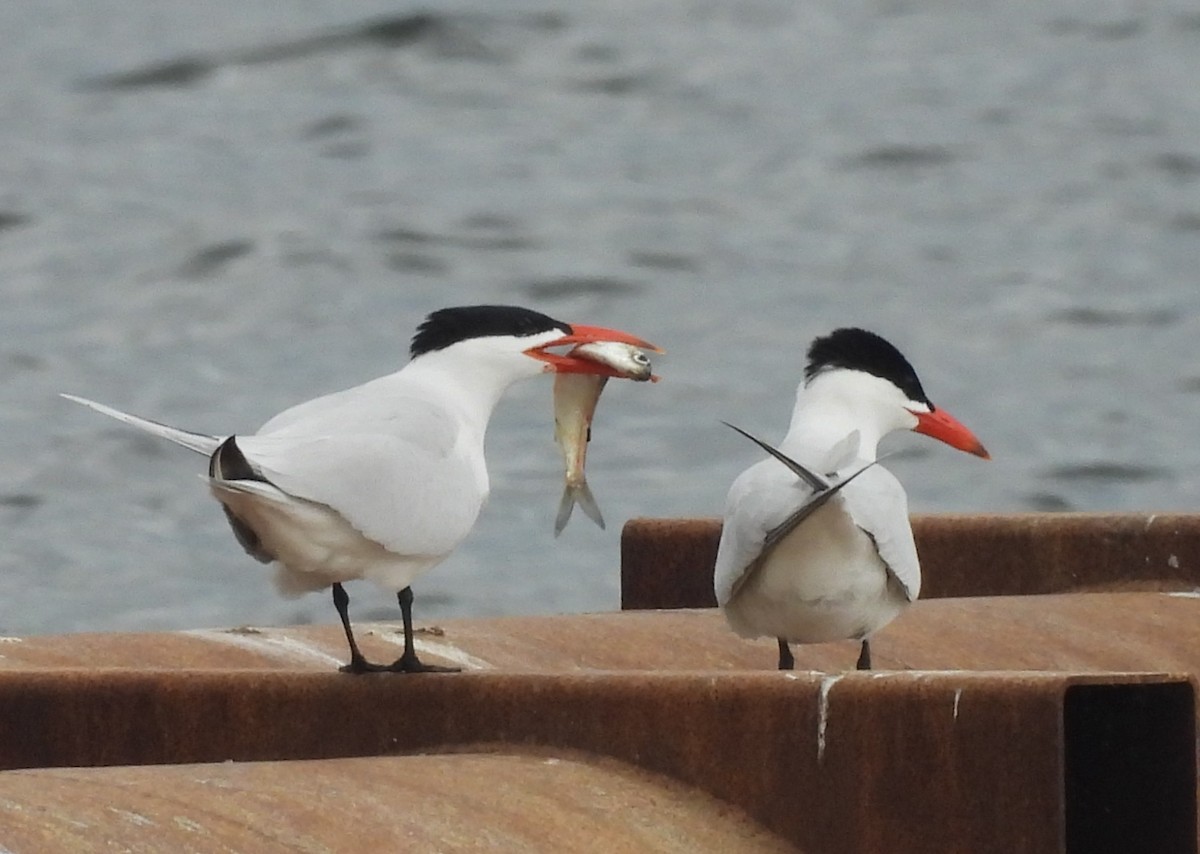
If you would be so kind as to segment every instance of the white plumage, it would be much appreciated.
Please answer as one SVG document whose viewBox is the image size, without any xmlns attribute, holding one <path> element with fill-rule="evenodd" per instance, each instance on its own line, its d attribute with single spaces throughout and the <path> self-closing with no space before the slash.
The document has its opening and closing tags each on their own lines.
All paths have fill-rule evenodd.
<svg viewBox="0 0 1200 854">
<path fill-rule="evenodd" d="M 525 309 L 500 306 L 477 306 L 434 312 L 414 338 L 412 361 L 396 373 L 294 406 L 270 419 L 255 434 L 224 438 L 192 433 L 133 416 L 82 398 L 67 397 L 140 429 L 210 456 L 209 485 L 246 550 L 263 562 L 277 561 L 275 583 L 282 593 L 293 595 L 331 587 L 351 650 L 350 670 L 424 670 L 411 646 L 411 583 L 450 555 L 471 530 L 490 493 L 483 442 L 490 415 L 505 390 L 514 382 L 549 371 L 613 373 L 599 363 L 548 352 L 546 348 L 609 340 L 653 346 L 617 330 L 569 325 Z M 399 593 L 408 639 L 404 656 L 389 668 L 368 664 L 358 651 L 350 628 L 342 582 L 364 578 Z"/>
<path fill-rule="evenodd" d="M 899 481 L 876 461 L 878 441 L 893 430 L 908 429 L 928 433 L 961 449 L 986 457 L 986 452 L 965 427 L 930 404 L 906 360 L 888 342 L 863 330 L 849 329 L 814 342 L 804 382 L 799 386 L 790 427 L 777 452 L 789 460 L 793 468 L 771 458 L 756 463 L 737 477 L 728 492 L 714 578 L 715 595 L 732 629 L 743 637 L 775 636 L 780 644 L 780 668 L 792 666 L 789 644 L 854 639 L 864 642 L 858 666 L 869 667 L 869 636 L 894 618 L 920 594 L 920 567 L 908 515 L 907 497 Z M 834 493 L 823 498 L 825 502 L 784 535 L 780 527 L 824 491 L 792 468 L 809 469 L 813 477 L 828 476 Z"/>
</svg>

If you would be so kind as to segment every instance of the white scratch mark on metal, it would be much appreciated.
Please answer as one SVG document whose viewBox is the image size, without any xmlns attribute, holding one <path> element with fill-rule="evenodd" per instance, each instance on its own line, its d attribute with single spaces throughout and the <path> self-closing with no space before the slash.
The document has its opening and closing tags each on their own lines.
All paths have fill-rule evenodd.
<svg viewBox="0 0 1200 854">
<path fill-rule="evenodd" d="M 419 653 L 428 653 L 450 661 L 464 669 L 479 670 L 487 670 L 494 669 L 491 663 L 468 653 L 450 644 L 443 643 L 415 637 L 413 643 Z"/>
<path fill-rule="evenodd" d="M 957 722 L 959 715 L 959 706 L 963 691 L 962 687 L 955 690 L 953 702 L 953 720 Z"/>
<path fill-rule="evenodd" d="M 136 826 L 142 827 L 153 826 L 155 821 L 139 813 L 115 807 L 108 807 L 109 811 Z"/>
<path fill-rule="evenodd" d="M 272 657 L 286 659 L 293 662 L 318 662 L 324 665 L 338 666 L 343 662 L 338 658 L 330 655 L 322 650 L 288 635 L 275 635 L 266 630 L 259 630 L 254 634 L 236 631 L 212 629 L 192 629 L 181 633 L 256 652 Z"/>
<path fill-rule="evenodd" d="M 474 656 L 451 644 L 431 639 L 415 633 L 414 638 L 415 651 L 419 654 L 426 653 L 445 659 L 465 670 L 490 670 L 495 668 L 490 662 Z M 382 640 L 402 648 L 404 644 L 403 634 L 393 628 L 373 628 L 371 633 Z"/>
<path fill-rule="evenodd" d="M 188 818 L 181 816 L 176 816 L 173 821 L 177 826 L 186 831 L 207 835 L 207 830 L 200 824 Z"/>
<path fill-rule="evenodd" d="M 841 674 L 834 676 L 826 676 L 822 678 L 819 693 L 818 718 L 817 725 L 817 763 L 822 764 L 826 745 L 826 733 L 829 716 L 829 699 L 832 686 L 843 678 Z"/>
</svg>

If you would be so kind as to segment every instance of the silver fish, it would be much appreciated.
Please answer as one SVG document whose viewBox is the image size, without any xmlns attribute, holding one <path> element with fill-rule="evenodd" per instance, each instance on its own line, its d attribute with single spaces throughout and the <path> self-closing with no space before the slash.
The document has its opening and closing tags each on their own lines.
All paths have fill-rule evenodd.
<svg viewBox="0 0 1200 854">
<path fill-rule="evenodd" d="M 555 523 L 555 536 L 559 535 L 567 523 L 577 502 L 584 511 L 602 530 L 606 527 L 603 517 L 587 483 L 585 472 L 587 445 L 590 438 L 590 427 L 597 403 L 609 377 L 588 374 L 560 373 L 554 377 L 555 438 L 564 458 L 564 488 Z"/>
<path fill-rule="evenodd" d="M 609 377 L 589 374 L 563 372 L 556 375 L 554 385 L 555 436 L 564 460 L 564 489 L 555 522 L 555 537 L 565 528 L 576 504 L 602 529 L 606 527 L 602 514 L 587 483 L 585 472 L 587 447 L 591 434 L 591 424 L 597 404 Z M 651 363 L 645 352 L 635 346 L 618 342 L 596 342 L 576 346 L 568 355 L 585 358 L 606 365 L 617 376 L 638 381 L 658 381 L 658 377 L 652 374 Z"/>
<path fill-rule="evenodd" d="M 567 355 L 583 358 L 606 365 L 622 378 L 638 381 L 656 381 L 660 378 L 652 374 L 652 365 L 650 359 L 642 349 L 626 343 L 605 341 L 578 345 Z"/>
</svg>

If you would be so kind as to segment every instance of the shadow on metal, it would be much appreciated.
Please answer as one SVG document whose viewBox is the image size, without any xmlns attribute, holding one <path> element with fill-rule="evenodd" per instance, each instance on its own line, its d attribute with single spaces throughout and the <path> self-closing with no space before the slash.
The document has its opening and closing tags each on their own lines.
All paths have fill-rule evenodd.
<svg viewBox="0 0 1200 854">
<path fill-rule="evenodd" d="M 55 768 L 0 773 L 0 840 L 13 852 L 202 851 L 240 852 L 309 851 L 417 852 L 474 850 L 513 851 L 617 851 L 674 852 L 729 851 L 778 854 L 795 849 L 738 810 L 687 786 L 626 764 L 569 751 L 520 750 L 508 745 L 468 753 L 390 757 L 86 768 Z"/>
<path fill-rule="evenodd" d="M 1139 514 L 1043 513 L 1002 515 L 915 515 L 912 522 L 922 565 L 922 598 L 1040 594 L 1108 590 L 1192 590 L 1200 587 L 1200 514 Z M 721 525 L 720 519 L 640 519 L 630 520 L 623 529 L 621 547 L 622 607 L 626 609 L 715 607 L 712 578 Z"/>
</svg>

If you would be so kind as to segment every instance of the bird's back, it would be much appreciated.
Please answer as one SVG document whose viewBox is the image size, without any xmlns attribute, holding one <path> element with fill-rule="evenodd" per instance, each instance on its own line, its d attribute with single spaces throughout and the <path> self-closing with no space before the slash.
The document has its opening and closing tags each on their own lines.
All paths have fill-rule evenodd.
<svg viewBox="0 0 1200 854">
<path fill-rule="evenodd" d="M 302 590 L 310 579 L 312 587 L 354 577 L 369 577 L 397 590 L 448 555 L 471 530 L 488 495 L 488 485 L 481 441 L 454 411 L 419 386 L 394 375 L 300 404 L 269 420 L 257 434 L 237 437 L 237 447 L 262 482 L 214 485 L 216 496 L 246 523 L 256 528 L 263 543 L 275 540 L 274 553 L 295 578 L 280 578 L 280 586 Z"/>
<path fill-rule="evenodd" d="M 732 626 L 743 636 L 768 635 L 815 642 L 853 636 L 886 623 L 919 592 L 920 575 L 903 489 L 895 477 L 879 465 L 870 467 L 764 554 L 768 534 L 812 497 L 812 489 L 774 460 L 764 460 L 747 469 L 735 481 L 729 492 L 715 571 L 714 585 L 717 598 Z"/>
</svg>

